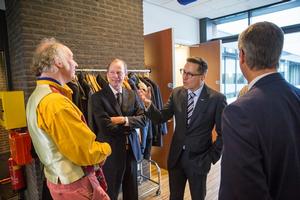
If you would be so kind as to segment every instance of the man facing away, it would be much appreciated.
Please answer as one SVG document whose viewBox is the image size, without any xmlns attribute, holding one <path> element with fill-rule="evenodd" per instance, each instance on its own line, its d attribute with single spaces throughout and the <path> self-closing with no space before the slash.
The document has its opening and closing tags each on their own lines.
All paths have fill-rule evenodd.
<svg viewBox="0 0 300 200">
<path fill-rule="evenodd" d="M 44 171 L 48 187 L 54 200 L 73 199 L 110 199 L 101 187 L 93 171 L 93 165 L 103 162 L 111 153 L 111 149 L 108 143 L 95 142 L 95 134 L 89 129 L 81 112 L 71 101 L 71 93 L 69 88 L 64 85 L 74 77 L 77 64 L 74 60 L 72 51 L 66 46 L 52 38 L 53 39 L 44 39 L 36 49 L 33 59 L 33 67 L 38 75 L 37 86 L 29 98 L 26 109 L 27 121 L 30 135 L 37 154 L 44 167 Z"/>
<path fill-rule="evenodd" d="M 156 123 L 161 123 L 166 121 L 175 116 L 175 129 L 168 158 L 169 185 L 171 200 L 183 200 L 186 183 L 188 180 L 192 199 L 197 200 L 204 200 L 206 193 L 206 179 L 212 163 L 216 163 L 219 160 L 222 148 L 221 125 L 221 115 L 223 110 L 226 105 L 226 100 L 225 96 L 207 86 L 204 81 L 207 73 L 207 63 L 202 59 L 198 57 L 190 57 L 181 71 L 183 80 L 183 86 L 175 88 L 172 92 L 167 102 L 160 111 L 151 103 L 151 96 L 150 89 L 146 92 L 139 90 L 139 95 L 146 107 L 146 116 Z M 216 127 L 217 137 L 216 141 L 212 142 L 212 132 L 214 127 Z"/>
<path fill-rule="evenodd" d="M 222 124 L 224 147 L 221 165 L 221 182 L 219 194 L 219 200 L 264 200 L 268 199 L 279 200 L 300 200 L 300 194 L 300 90 L 287 82 L 277 71 L 279 65 L 279 61 L 283 46 L 284 36 L 283 32 L 279 27 L 272 23 L 268 22 L 259 22 L 248 27 L 239 37 L 238 43 L 240 68 L 248 82 L 248 92 L 226 108 L 222 118 Z"/>
<path fill-rule="evenodd" d="M 93 120 L 95 127 L 95 131 L 97 134 L 97 139 L 110 143 L 112 150 L 112 155 L 107 159 L 103 169 L 108 185 L 108 194 L 112 200 L 117 200 L 120 189 L 122 184 L 123 200 L 138 200 L 137 169 L 137 162 L 142 159 L 141 149 L 139 139 L 136 128 L 143 128 L 146 124 L 146 118 L 143 111 L 140 107 L 135 94 L 133 90 L 122 88 L 123 81 L 127 72 L 127 65 L 123 60 L 115 59 L 108 65 L 107 72 L 107 78 L 109 83 L 100 91 L 92 95 L 91 99 Z"/>
</svg>

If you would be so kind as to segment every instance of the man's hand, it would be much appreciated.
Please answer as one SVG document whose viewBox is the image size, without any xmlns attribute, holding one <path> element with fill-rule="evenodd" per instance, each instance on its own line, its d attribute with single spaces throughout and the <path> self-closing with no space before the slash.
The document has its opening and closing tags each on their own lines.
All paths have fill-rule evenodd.
<svg viewBox="0 0 300 200">
<path fill-rule="evenodd" d="M 116 116 L 118 117 L 112 117 L 110 118 L 112 123 L 115 125 L 124 124 L 126 123 L 126 121 L 125 117 L 121 116 Z"/>
<path fill-rule="evenodd" d="M 142 100 L 146 107 L 147 109 L 151 104 L 151 89 L 149 86 L 146 91 L 142 89 L 140 89 L 137 91 L 140 98 Z"/>
</svg>

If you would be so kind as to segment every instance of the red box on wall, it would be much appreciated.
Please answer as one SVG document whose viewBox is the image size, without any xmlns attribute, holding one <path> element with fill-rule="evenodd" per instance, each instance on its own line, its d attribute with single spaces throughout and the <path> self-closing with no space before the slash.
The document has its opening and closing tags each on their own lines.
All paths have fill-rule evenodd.
<svg viewBox="0 0 300 200">
<path fill-rule="evenodd" d="M 28 131 L 22 132 L 16 132 L 18 131 L 11 130 L 9 134 L 9 140 L 11 155 L 14 161 L 19 165 L 24 165 L 30 163 L 32 159 L 31 152 L 31 140 Z"/>
</svg>

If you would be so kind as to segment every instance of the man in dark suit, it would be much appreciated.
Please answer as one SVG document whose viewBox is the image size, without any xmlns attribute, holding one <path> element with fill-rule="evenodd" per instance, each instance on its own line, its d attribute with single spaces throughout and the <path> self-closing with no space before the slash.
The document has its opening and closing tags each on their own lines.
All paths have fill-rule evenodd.
<svg viewBox="0 0 300 200">
<path fill-rule="evenodd" d="M 219 200 L 258 200 L 262 199 L 285 200 L 300 200 L 300 90 L 287 82 L 277 71 L 279 65 L 279 61 L 283 46 L 284 34 L 282 30 L 274 24 L 269 22 L 259 22 L 248 27 L 239 37 L 238 43 L 240 68 L 249 84 L 248 88 L 248 92 L 226 108 L 222 118 L 222 125 L 224 145 L 224 150 L 221 165 L 221 184 L 219 194 Z"/>
<path fill-rule="evenodd" d="M 145 126 L 146 120 L 142 110 L 139 106 L 135 93 L 131 90 L 121 87 L 127 72 L 127 67 L 125 62 L 119 59 L 115 59 L 109 64 L 107 71 L 107 77 L 109 84 L 107 85 L 101 90 L 93 95 L 91 100 L 92 106 L 92 113 L 98 140 L 108 142 L 111 146 L 112 150 L 112 154 L 106 161 L 103 167 L 104 174 L 105 174 L 108 186 L 108 194 L 112 200 L 117 200 L 121 185 L 122 183 L 123 200 L 138 200 L 137 171 L 137 162 L 142 159 L 140 144 L 136 128 L 142 128 Z"/>
<path fill-rule="evenodd" d="M 203 59 L 196 57 L 189 57 L 183 69 L 181 69 L 183 80 L 183 86 L 175 88 L 171 94 L 168 101 L 160 111 L 151 102 L 151 93 L 140 90 L 139 95 L 146 107 L 146 115 L 154 122 L 158 123 L 165 122 L 175 115 L 175 129 L 170 149 L 168 160 L 169 183 L 171 200 L 182 200 L 184 196 L 184 190 L 188 179 L 192 199 L 203 200 L 206 194 L 206 179 L 212 163 L 216 163 L 219 160 L 222 148 L 221 125 L 221 115 L 223 110 L 226 105 L 226 101 L 225 96 L 207 86 L 204 82 L 207 72 L 207 64 Z M 217 138 L 215 142 L 212 141 L 212 129 L 216 126 Z"/>
</svg>

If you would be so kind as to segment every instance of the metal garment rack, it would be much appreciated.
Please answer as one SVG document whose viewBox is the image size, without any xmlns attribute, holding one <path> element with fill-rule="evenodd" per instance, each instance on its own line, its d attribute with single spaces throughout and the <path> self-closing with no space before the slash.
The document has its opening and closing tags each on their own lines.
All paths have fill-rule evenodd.
<svg viewBox="0 0 300 200">
<path fill-rule="evenodd" d="M 161 193 L 161 170 L 159 166 L 156 161 L 150 160 L 152 159 L 146 160 L 145 159 L 138 163 L 138 166 L 139 164 L 141 169 L 141 173 L 138 177 L 138 181 L 140 185 L 142 184 L 143 180 L 146 180 L 151 182 L 157 185 L 157 186 L 151 188 L 151 187 L 142 194 L 139 194 L 139 196 L 144 196 L 149 193 L 153 191 L 154 190 L 156 190 L 156 196 L 159 196 Z M 151 179 L 151 167 L 150 170 L 150 176 L 143 175 L 143 162 L 146 161 L 148 162 L 146 163 L 150 163 L 150 168 L 152 163 L 152 165 L 154 165 L 157 171 L 157 181 Z"/>
<path fill-rule="evenodd" d="M 76 72 L 105 72 L 108 70 L 106 69 L 95 69 L 83 68 L 80 68 L 76 69 Z M 151 73 L 151 69 L 129 69 L 126 71 L 130 72 L 143 73 Z"/>
</svg>

